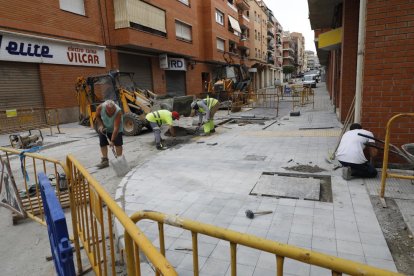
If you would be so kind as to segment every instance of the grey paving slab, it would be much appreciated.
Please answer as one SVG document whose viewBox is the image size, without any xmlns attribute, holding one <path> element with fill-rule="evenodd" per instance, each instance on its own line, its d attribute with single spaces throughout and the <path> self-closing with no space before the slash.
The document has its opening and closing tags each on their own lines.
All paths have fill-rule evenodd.
<svg viewBox="0 0 414 276">
<path fill-rule="evenodd" d="M 414 185 L 412 185 L 411 181 L 405 179 L 387 178 L 386 181 L 385 197 L 397 199 L 405 199 L 414 200 Z M 381 173 L 379 173 L 377 178 L 371 179 L 364 179 L 364 182 L 368 190 L 371 195 L 379 195 L 380 187 L 380 183 Z M 399 174 L 412 175 L 412 171 L 402 171 L 394 170 L 391 172 Z"/>
<path fill-rule="evenodd" d="M 280 125 L 273 125 L 264 131 L 260 125 L 252 124 L 241 126 L 234 124 L 228 125 L 231 129 L 218 130 L 216 134 L 209 137 L 197 138 L 193 141 L 180 147 L 164 151 L 133 170 L 121 183 L 116 193 L 118 202 L 129 214 L 139 209 L 151 209 L 181 216 L 243 233 L 250 233 L 264 238 L 362 262 L 369 261 L 393 268 L 393 263 L 383 235 L 370 202 L 368 184 L 360 180 L 343 181 L 339 170 L 333 171 L 331 165 L 325 162 L 328 151 L 334 149 L 341 126 L 329 104 L 329 95 L 319 96 L 314 110 L 308 107 L 303 108 L 300 117 L 280 116 Z M 321 190 L 309 186 L 319 187 L 319 179 L 301 178 L 299 183 L 292 184 L 294 178 L 269 175 L 263 175 L 263 172 L 292 172 L 283 168 L 297 164 L 311 164 L 327 169 L 320 174 L 331 176 L 333 202 L 321 202 L 313 200 L 302 200 L 308 196 L 295 196 L 300 199 L 270 197 L 249 195 L 258 182 L 267 182 L 268 189 L 272 183 L 290 183 L 288 191 L 292 185 L 303 186 L 306 192 L 312 192 L 317 200 Z M 199 255 L 201 275 L 229 275 L 230 257 L 229 243 L 215 238 L 199 235 Z M 275 275 L 275 256 L 238 246 L 238 269 L 242 275 Z M 167 247 L 172 255 L 179 247 L 192 248 L 190 232 L 166 227 Z M 285 275 L 326 275 L 325 270 L 291 260 L 285 260 Z M 191 250 L 173 257 L 174 264 L 182 275 L 191 275 L 192 265 Z M 152 240 L 157 242 L 157 223 L 142 225 Z M 270 210 L 273 214 L 257 216 L 252 220 L 247 219 L 244 212 L 248 209 L 255 211 Z M 317 127 L 322 125 L 331 125 L 335 128 L 330 131 L 322 130 L 301 131 L 300 127 Z M 218 143 L 208 147 L 207 143 Z M 378 179 L 372 180 L 378 185 Z M 205 142 L 199 145 L 196 141 Z"/>
<path fill-rule="evenodd" d="M 262 175 L 257 183 L 252 190 L 251 194 L 259 195 L 263 195 L 284 197 L 302 199 L 319 200 L 320 190 L 320 180 L 312 178 L 300 178 L 283 176 L 275 175 Z"/>
</svg>

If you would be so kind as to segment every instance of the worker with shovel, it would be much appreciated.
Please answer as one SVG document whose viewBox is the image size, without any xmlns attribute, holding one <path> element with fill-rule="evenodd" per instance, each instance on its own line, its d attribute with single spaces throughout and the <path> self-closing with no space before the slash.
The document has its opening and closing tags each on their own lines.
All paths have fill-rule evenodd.
<svg viewBox="0 0 414 276">
<path fill-rule="evenodd" d="M 98 128 L 99 138 L 102 157 L 101 163 L 96 166 L 100 169 L 105 168 L 109 166 L 108 153 L 108 145 L 111 147 L 115 147 L 115 151 L 117 156 L 122 156 L 123 134 L 123 120 L 122 111 L 120 107 L 112 100 L 107 100 L 98 106 L 96 112 L 96 121 Z"/>
<path fill-rule="evenodd" d="M 205 116 L 205 122 L 203 126 L 204 131 L 204 135 L 208 135 L 215 132 L 214 117 L 215 114 L 219 108 L 219 102 L 217 99 L 206 97 L 208 98 L 200 100 L 196 100 L 191 104 L 191 108 L 195 111 L 195 114 L 199 116 L 199 120 L 198 127 L 200 127 L 203 121 L 203 116 Z"/>
<path fill-rule="evenodd" d="M 343 179 L 348 180 L 352 179 L 354 177 L 369 178 L 373 178 L 377 176 L 377 171 L 373 165 L 366 159 L 364 152 L 365 147 L 372 145 L 376 142 L 372 139 L 361 136 L 358 134 L 362 134 L 365 136 L 373 137 L 372 132 L 362 129 L 362 125 L 355 123 L 350 126 L 350 130 L 345 133 L 342 137 L 338 148 L 336 152 L 336 157 L 343 167 L 342 175 Z M 369 147 L 369 155 L 372 157 L 376 156 L 378 150 L 374 147 Z"/>
<path fill-rule="evenodd" d="M 159 110 L 157 111 L 151 112 L 146 115 L 146 120 L 149 122 L 152 129 L 154 133 L 156 146 L 156 147 L 159 151 L 167 148 L 161 144 L 161 127 L 164 123 L 165 124 L 169 125 L 169 131 L 171 135 L 171 136 L 175 137 L 175 131 L 173 127 L 173 120 L 179 120 L 180 116 L 178 112 L 174 111 L 170 112 L 169 110 Z"/>
</svg>

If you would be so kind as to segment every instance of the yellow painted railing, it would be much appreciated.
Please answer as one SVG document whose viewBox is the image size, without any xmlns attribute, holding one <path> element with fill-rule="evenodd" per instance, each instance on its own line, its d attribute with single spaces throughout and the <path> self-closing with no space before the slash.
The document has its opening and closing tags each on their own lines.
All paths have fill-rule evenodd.
<svg viewBox="0 0 414 276">
<path fill-rule="evenodd" d="M 33 153 L 26 152 L 22 153 L 22 151 L 10 148 L 0 147 L 0 154 L 6 156 L 4 157 L 10 165 L 13 174 L 13 178 L 16 183 L 17 188 L 22 192 L 21 196 L 22 203 L 26 216 L 46 226 L 43 210 L 43 207 L 37 175 L 38 173 L 43 172 L 50 178 L 52 178 L 52 183 L 56 184 L 56 194 L 63 208 L 69 207 L 70 203 L 68 187 L 68 180 L 63 178 L 63 172 L 67 177 L 68 171 L 66 165 L 58 160 Z M 21 152 L 24 157 L 21 164 L 19 159 Z M 18 219 L 18 217 L 14 217 L 13 220 Z M 24 172 L 27 176 L 27 177 L 23 175 Z"/>
<path fill-rule="evenodd" d="M 140 271 L 139 266 L 140 262 L 138 250 L 141 250 L 156 269 L 157 273 L 164 275 L 177 275 L 172 265 L 159 252 L 119 206 L 103 188 L 73 156 L 69 155 L 67 158 L 67 164 L 71 181 L 70 189 L 73 230 L 78 268 L 79 273 L 84 271 L 81 258 L 79 240 L 80 240 L 88 257 L 92 268 L 96 275 L 116 275 L 115 248 L 113 225 L 116 219 L 124 227 L 128 237 L 125 241 L 127 248 L 134 248 L 135 255 L 129 254 L 126 259 L 126 263 L 128 267 L 132 266 L 136 268 L 135 273 L 127 275 L 140 275 Z"/>
<path fill-rule="evenodd" d="M 136 223 L 141 220 L 148 219 L 158 223 L 160 245 L 159 245 L 161 253 L 165 256 L 164 224 L 165 224 L 191 231 L 192 239 L 193 271 L 195 276 L 199 276 L 198 247 L 198 235 L 205 235 L 229 242 L 230 244 L 231 276 L 237 276 L 237 246 L 240 245 L 270 253 L 275 255 L 276 276 L 283 276 L 284 260 L 287 258 L 324 268 L 331 270 L 333 275 L 342 275 L 343 273 L 351 275 L 370 276 L 401 275 L 397 273 L 376 268 L 371 266 L 316 252 L 281 243 L 234 231 L 186 219 L 176 216 L 172 216 L 157 212 L 151 211 L 140 211 L 135 213 L 130 217 L 132 221 Z M 125 232 L 126 254 L 132 258 L 133 251 L 127 240 L 129 240 L 129 233 Z M 128 264 L 128 275 L 136 275 L 135 266 Z"/>
<path fill-rule="evenodd" d="M 413 180 L 414 176 L 404 175 L 393 173 L 389 173 L 388 170 L 388 160 L 390 148 L 390 144 L 391 128 L 392 124 L 398 119 L 405 117 L 414 117 L 414 113 L 401 113 L 391 117 L 387 123 L 386 130 L 385 142 L 384 147 L 383 164 L 382 168 L 381 185 L 380 198 L 384 198 L 385 193 L 386 179 L 388 178 L 409 179 Z"/>
</svg>

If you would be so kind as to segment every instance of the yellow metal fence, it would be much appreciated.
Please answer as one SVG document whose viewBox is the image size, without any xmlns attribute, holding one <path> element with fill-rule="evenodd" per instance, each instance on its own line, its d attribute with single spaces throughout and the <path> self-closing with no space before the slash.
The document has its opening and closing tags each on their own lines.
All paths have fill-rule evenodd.
<svg viewBox="0 0 414 276">
<path fill-rule="evenodd" d="M 163 275 L 177 275 L 172 265 L 158 251 L 135 224 L 130 220 L 126 214 L 104 189 L 74 157 L 70 155 L 67 158 L 67 164 L 71 181 L 70 192 L 71 190 L 71 208 L 74 240 L 78 272 L 81 273 L 84 269 L 82 263 L 79 240 L 82 245 L 87 255 L 92 268 L 96 275 L 116 275 L 116 260 L 115 256 L 116 250 L 114 239 L 113 227 L 115 220 L 118 220 L 124 228 L 128 236 L 128 241 L 125 245 L 129 248 L 134 248 L 135 255 L 129 254 L 125 261 L 128 267 L 132 266 L 136 268 L 136 275 L 141 275 L 139 267 L 140 262 L 138 249 L 142 251 L 150 262 L 153 264 L 157 272 Z"/>
<path fill-rule="evenodd" d="M 43 207 L 37 175 L 38 173 L 42 172 L 46 174 L 56 188 L 56 194 L 63 208 L 69 207 L 70 203 L 68 186 L 69 184 L 67 179 L 68 171 L 66 165 L 60 161 L 55 159 L 42 156 L 38 154 L 27 152 L 22 153 L 22 151 L 10 148 L 0 147 L 0 152 L 10 165 L 13 174 L 13 178 L 16 183 L 17 187 L 20 191 L 20 196 L 26 216 L 44 225 L 46 224 L 43 211 Z M 13 219 L 15 221 L 19 218 L 15 216 Z"/>
<path fill-rule="evenodd" d="M 82 262 L 81 248 L 83 247 L 92 269 L 96 275 L 115 275 L 118 256 L 115 241 L 114 225 L 117 220 L 124 229 L 126 264 L 128 275 L 141 275 L 141 265 L 140 252 L 144 254 L 155 270 L 155 275 L 178 275 L 174 268 L 165 257 L 166 251 L 164 233 L 164 224 L 182 228 L 191 232 L 192 239 L 193 271 L 194 275 L 199 275 L 199 259 L 198 239 L 199 235 L 205 235 L 229 242 L 231 266 L 231 276 L 237 275 L 237 246 L 243 246 L 270 253 L 275 255 L 276 276 L 282 276 L 284 263 L 286 258 L 332 270 L 332 275 L 341 275 L 345 273 L 351 275 L 401 275 L 395 273 L 355 262 L 265 239 L 178 217 L 150 211 L 140 211 L 129 217 L 110 196 L 96 179 L 71 155 L 67 156 L 66 164 L 54 159 L 31 153 L 24 153 L 23 168 L 37 186 L 37 173 L 42 172 L 58 178 L 62 171 L 67 174 L 68 188 L 62 191 L 57 180 L 56 193 L 63 207 L 70 205 L 71 211 L 73 238 L 78 273 L 86 272 Z M 45 225 L 39 189 L 35 187 L 35 193 L 27 199 L 26 210 L 28 217 Z M 144 218 L 158 222 L 160 246 L 158 250 L 138 227 L 136 223 Z M 11 157 L 18 154 L 22 151 L 0 147 L 0 151 L 4 153 L 6 159 L 12 162 L 15 166 L 20 163 Z M 22 174 L 19 184 L 23 185 L 23 191 L 29 192 L 27 180 Z M 22 168 L 14 168 L 14 173 L 18 173 Z"/>
<path fill-rule="evenodd" d="M 405 179 L 414 180 L 414 176 L 410 175 L 406 175 L 402 174 L 392 173 L 388 171 L 388 160 L 390 148 L 391 132 L 391 128 L 394 122 L 395 123 L 398 119 L 405 118 L 414 118 L 414 113 L 401 113 L 391 117 L 387 123 L 386 129 L 386 133 L 384 147 L 383 164 L 382 168 L 381 183 L 380 197 L 384 199 L 386 184 L 386 179 L 389 178 Z"/>
<path fill-rule="evenodd" d="M 284 275 L 284 263 L 286 258 L 328 269 L 331 271 L 333 276 L 337 276 L 345 274 L 371 276 L 400 275 L 400 274 L 344 259 L 329 255 L 308 250 L 247 234 L 241 233 L 215 226 L 186 219 L 176 216 L 150 211 L 140 211 L 135 213 L 131 216 L 131 220 L 135 222 L 145 219 L 156 221 L 158 224 L 160 245 L 159 245 L 161 253 L 165 256 L 164 224 L 165 224 L 191 231 L 192 241 L 193 267 L 193 272 L 195 276 L 199 275 L 198 237 L 200 234 L 205 235 L 229 242 L 230 250 L 231 276 L 237 276 L 237 246 L 243 246 L 270 253 L 275 255 L 275 260 L 276 276 L 280 276 Z M 125 231 L 126 252 L 128 257 L 134 252 L 129 244 L 129 234 Z M 128 265 L 128 275 L 136 275 L 136 268 L 132 265 Z"/>
</svg>

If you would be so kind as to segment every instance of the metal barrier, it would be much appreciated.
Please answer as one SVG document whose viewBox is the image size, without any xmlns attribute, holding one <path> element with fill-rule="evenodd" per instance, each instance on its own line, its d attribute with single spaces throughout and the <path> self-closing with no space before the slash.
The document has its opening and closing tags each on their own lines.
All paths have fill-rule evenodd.
<svg viewBox="0 0 414 276">
<path fill-rule="evenodd" d="M 66 165 L 58 160 L 52 158 L 48 158 L 34 153 L 8 148 L 0 147 L 0 152 L 3 152 L 7 161 L 10 165 L 17 188 L 20 189 L 20 197 L 22 201 L 23 207 L 28 217 L 44 225 L 46 225 L 42 206 L 43 207 L 38 180 L 37 174 L 41 172 L 45 173 L 54 183 L 57 196 L 63 208 L 69 207 L 70 204 L 68 186 L 68 181 L 66 178 L 68 171 Z M 14 216 L 13 221 L 15 222 L 19 217 Z"/>
<path fill-rule="evenodd" d="M 414 113 L 402 113 L 394 116 L 389 119 L 387 123 L 386 129 L 386 133 L 384 147 L 383 164 L 382 168 L 381 185 L 380 198 L 384 199 L 385 192 L 386 180 L 388 178 L 409 179 L 414 180 L 414 176 L 404 175 L 393 173 L 389 173 L 388 170 L 388 160 L 390 148 L 390 143 L 391 127 L 394 122 L 395 121 L 400 118 L 405 117 L 414 117 Z"/>
<path fill-rule="evenodd" d="M 52 127 L 56 126 L 59 134 L 60 132 L 61 134 L 59 124 L 60 124 L 58 110 L 53 108 L 24 108 L 20 109 L 19 108 L 15 109 L 5 110 L 0 110 L 0 133 L 12 133 L 25 131 L 44 128 L 50 128 L 50 135 L 52 135 Z"/>
<path fill-rule="evenodd" d="M 158 251 L 134 223 L 103 188 L 73 156 L 67 155 L 67 164 L 71 181 L 70 189 L 73 230 L 78 270 L 80 274 L 83 270 L 81 258 L 79 240 L 80 240 L 96 275 L 116 275 L 115 266 L 115 248 L 113 228 L 114 217 L 122 224 L 128 237 L 125 241 L 128 256 L 126 259 L 128 268 L 134 267 L 135 274 L 128 273 L 128 275 L 140 275 L 140 267 L 139 250 L 141 250 L 155 267 L 158 273 L 165 275 L 177 275 L 173 267 Z"/>
<path fill-rule="evenodd" d="M 379 276 L 392 275 L 400 275 L 402 274 L 376 268 L 371 266 L 312 251 L 285 244 L 230 230 L 178 217 L 151 211 L 140 211 L 135 213 L 131 216 L 131 220 L 136 223 L 144 218 L 158 222 L 160 246 L 161 254 L 165 256 L 164 223 L 165 224 L 191 231 L 192 239 L 193 265 L 193 271 L 195 276 L 199 276 L 198 249 L 198 235 L 201 234 L 230 242 L 231 268 L 231 276 L 237 276 L 236 264 L 237 256 L 237 245 L 241 245 L 274 254 L 275 256 L 276 276 L 282 276 L 285 257 L 305 263 L 317 266 L 331 270 L 333 276 L 338 276 L 344 273 L 351 275 Z M 131 263 L 128 267 L 128 275 L 135 275 L 135 268 Z M 133 251 L 130 247 L 126 254 L 132 258 Z M 127 238 L 129 233 L 125 232 L 125 241 L 127 246 Z"/>
</svg>

